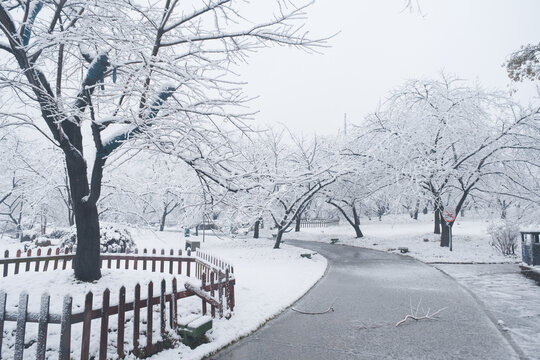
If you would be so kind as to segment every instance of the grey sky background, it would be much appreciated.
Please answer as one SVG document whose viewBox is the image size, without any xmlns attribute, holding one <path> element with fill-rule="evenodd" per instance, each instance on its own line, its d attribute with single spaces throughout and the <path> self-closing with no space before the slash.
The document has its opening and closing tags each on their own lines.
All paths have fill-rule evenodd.
<svg viewBox="0 0 540 360">
<path fill-rule="evenodd" d="M 260 97 L 251 103 L 252 108 L 261 111 L 256 116 L 256 123 L 264 124 L 283 123 L 293 130 L 306 133 L 332 134 L 343 127 L 343 117 L 346 112 L 349 123 L 359 122 L 366 113 L 373 111 L 389 91 L 411 78 L 431 78 L 439 76 L 441 70 L 465 79 L 478 80 L 485 88 L 509 89 L 510 82 L 502 65 L 508 54 L 525 44 L 540 42 L 540 0 L 419 0 L 421 15 L 416 11 L 403 11 L 404 0 L 317 0 L 309 10 L 306 25 L 314 38 L 341 32 L 329 42 L 330 48 L 323 49 L 324 54 L 309 54 L 295 49 L 283 48 L 265 49 L 251 56 L 248 63 L 238 69 L 248 95 Z M 536 84 L 529 82 L 518 86 L 517 98 L 526 104 L 536 96 Z"/>
</svg>

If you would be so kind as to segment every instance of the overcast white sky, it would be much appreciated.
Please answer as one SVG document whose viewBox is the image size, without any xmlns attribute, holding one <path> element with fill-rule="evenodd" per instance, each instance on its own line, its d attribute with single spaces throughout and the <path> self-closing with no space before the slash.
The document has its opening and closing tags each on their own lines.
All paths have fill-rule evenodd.
<svg viewBox="0 0 540 360">
<path fill-rule="evenodd" d="M 294 130 L 301 130 L 306 133 L 334 133 L 343 126 L 343 117 L 345 112 L 349 122 L 357 122 L 368 112 L 373 111 L 390 90 L 402 84 L 405 79 L 423 77 L 437 77 L 441 70 L 467 79 L 478 80 L 486 87 L 504 89 L 510 84 L 502 65 L 507 55 L 524 44 L 540 42 L 540 0 L 419 0 L 422 13 L 402 11 L 404 0 L 317 0 L 308 13 L 307 26 L 315 37 L 341 32 L 330 41 L 331 48 L 324 49 L 324 55 L 308 54 L 294 49 L 280 48 L 266 49 L 251 56 L 249 63 L 240 69 L 241 79 L 248 82 L 245 89 L 249 96 L 260 96 L 250 104 L 254 109 L 258 109 L 257 122 L 267 124 L 282 122 Z M 533 83 L 520 86 L 519 98 L 527 102 L 535 93 Z"/>
</svg>

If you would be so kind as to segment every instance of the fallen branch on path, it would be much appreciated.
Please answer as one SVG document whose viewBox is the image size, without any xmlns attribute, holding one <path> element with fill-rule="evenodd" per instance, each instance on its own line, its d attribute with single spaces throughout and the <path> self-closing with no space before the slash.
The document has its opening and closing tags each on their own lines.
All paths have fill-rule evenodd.
<svg viewBox="0 0 540 360">
<path fill-rule="evenodd" d="M 406 322 L 409 318 L 416 321 L 425 320 L 438 320 L 437 315 L 441 312 L 448 308 L 446 307 L 442 308 L 433 313 L 430 314 L 431 309 L 429 307 L 427 311 L 424 315 L 418 315 L 419 312 L 422 299 L 420 299 L 420 300 L 415 310 L 416 311 L 413 311 L 412 304 L 411 302 L 411 313 L 405 316 L 405 318 L 396 323 L 395 327 L 397 327 L 402 324 Z"/>
<path fill-rule="evenodd" d="M 320 312 L 313 312 L 303 311 L 296 309 L 292 307 L 291 310 L 295 311 L 295 312 L 307 315 L 320 315 L 325 314 L 330 312 L 334 312 L 334 310 L 333 305 L 337 299 L 336 297 L 327 310 Z"/>
</svg>

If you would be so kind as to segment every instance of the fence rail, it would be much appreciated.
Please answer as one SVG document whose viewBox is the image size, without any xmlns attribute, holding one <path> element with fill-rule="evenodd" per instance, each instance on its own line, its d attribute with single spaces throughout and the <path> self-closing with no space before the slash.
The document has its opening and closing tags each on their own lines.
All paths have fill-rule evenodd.
<svg viewBox="0 0 540 360">
<path fill-rule="evenodd" d="M 168 292 L 165 279 L 161 281 L 158 294 L 154 296 L 154 282 L 147 283 L 147 297 L 141 297 L 141 287 L 138 283 L 133 290 L 134 300 L 126 302 L 126 289 L 123 285 L 119 290 L 118 303 L 111 306 L 109 289 L 104 290 L 101 308 L 93 309 L 93 292 L 86 293 L 84 311 L 73 312 L 73 298 L 69 295 L 65 296 L 61 314 L 49 313 L 50 295 L 42 294 L 39 312 L 28 312 L 29 295 L 25 292 L 21 293 L 16 311 L 6 311 L 7 293 L 0 291 L 0 359 L 2 355 L 2 346 L 5 322 L 16 322 L 13 359 L 17 360 L 22 359 L 25 348 L 26 323 L 38 323 L 36 359 L 45 359 L 49 324 L 60 325 L 59 359 L 70 359 L 72 352 L 72 325 L 82 323 L 82 332 L 80 348 L 80 359 L 88 360 L 90 356 L 90 341 L 92 321 L 100 318 L 99 359 L 107 359 L 107 346 L 110 334 L 109 321 L 110 316 L 117 316 L 117 325 L 116 338 L 118 359 L 125 357 L 126 328 L 129 324 L 132 329 L 133 338 L 130 344 L 131 352 L 137 355 L 149 356 L 164 347 L 162 341 L 153 342 L 154 324 L 154 307 L 158 305 L 159 333 L 162 339 L 167 331 L 176 329 L 178 322 L 178 300 L 193 296 L 201 298 L 202 314 L 207 315 L 207 304 L 211 307 L 210 314 L 215 317 L 217 308 L 219 316 L 223 316 L 224 308 L 233 311 L 235 306 L 234 291 L 235 281 L 233 273 L 234 269 L 229 263 L 207 253 L 198 252 L 194 257 L 189 250 L 186 256 L 182 256 L 182 251 L 178 249 L 178 255 L 173 255 L 172 249 L 167 256 L 162 248 L 159 256 L 154 248 L 150 255 L 145 248 L 142 254 L 101 254 L 101 267 L 120 269 L 122 264 L 124 269 L 145 270 L 156 272 L 159 263 L 159 272 L 165 272 L 166 266 L 171 274 L 181 274 L 184 267 L 186 276 L 191 276 L 193 265 L 196 278 L 201 280 L 201 287 L 185 282 L 185 289 L 178 289 L 177 279 L 173 278 Z M 34 262 L 34 271 L 60 270 L 60 261 L 63 269 L 73 265 L 74 254 L 65 249 L 64 254 L 60 254 L 60 249 L 55 249 L 55 256 L 50 248 L 46 256 L 42 256 L 39 248 L 35 257 L 29 250 L 24 257 L 19 250 L 14 258 L 9 258 L 9 251 L 4 253 L 4 258 L 0 260 L 3 270 L 4 277 L 12 274 L 18 274 L 20 270 L 29 271 Z M 140 311 L 146 307 L 146 323 L 141 323 Z M 146 343 L 142 347 L 139 340 L 142 333 L 146 335 Z M 126 314 L 133 312 L 130 320 L 126 321 Z M 8 271 L 10 265 L 14 265 L 13 271 Z"/>
<path fill-rule="evenodd" d="M 303 228 L 318 228 L 322 227 L 335 226 L 339 225 L 339 219 L 334 219 L 336 220 L 300 220 L 300 227 Z"/>
</svg>

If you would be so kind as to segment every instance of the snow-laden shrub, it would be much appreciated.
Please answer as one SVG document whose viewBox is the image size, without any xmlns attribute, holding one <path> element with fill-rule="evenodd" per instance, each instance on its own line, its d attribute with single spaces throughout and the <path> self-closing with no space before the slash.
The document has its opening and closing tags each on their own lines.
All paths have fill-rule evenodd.
<svg viewBox="0 0 540 360">
<path fill-rule="evenodd" d="M 489 225 L 488 232 L 491 236 L 491 240 L 490 245 L 503 255 L 507 256 L 510 255 L 514 255 L 518 245 L 518 241 L 520 236 L 519 228 L 517 224 L 508 221 Z"/>
<path fill-rule="evenodd" d="M 48 238 L 55 239 L 61 239 L 70 234 L 71 229 L 69 228 L 55 228 L 46 235 Z"/>
<path fill-rule="evenodd" d="M 136 247 L 131 234 L 127 228 L 116 224 L 102 224 L 100 228 L 100 238 L 101 252 L 125 252 L 128 248 L 132 253 L 136 248 Z M 76 232 L 76 228 L 72 227 L 67 235 L 63 236 L 60 246 L 62 248 L 67 247 L 71 249 L 76 245 L 77 237 Z"/>
</svg>

